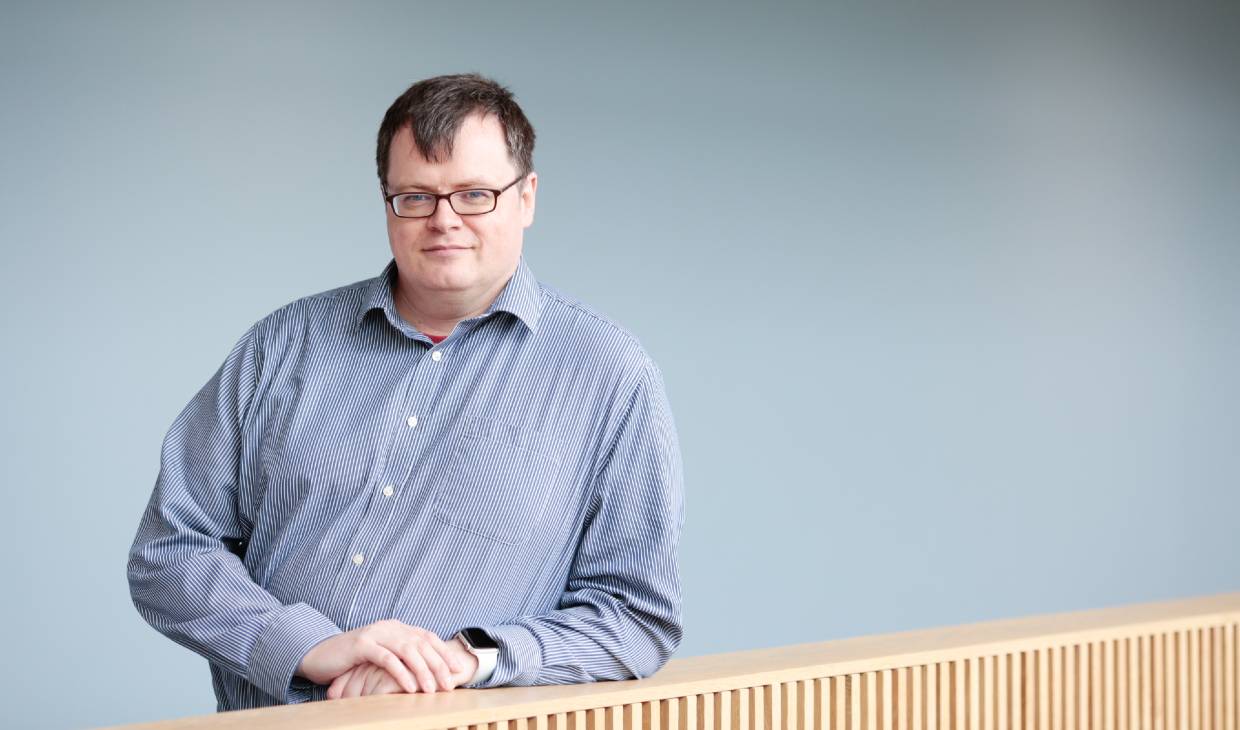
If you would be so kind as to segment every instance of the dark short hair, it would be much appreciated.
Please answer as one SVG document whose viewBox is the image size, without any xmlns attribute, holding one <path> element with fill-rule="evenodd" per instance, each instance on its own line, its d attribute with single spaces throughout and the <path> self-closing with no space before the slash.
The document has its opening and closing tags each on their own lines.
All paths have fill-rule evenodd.
<svg viewBox="0 0 1240 730">
<path fill-rule="evenodd" d="M 427 160 L 438 162 L 451 157 L 454 139 L 465 119 L 473 114 L 494 115 L 503 128 L 509 157 L 523 177 L 531 172 L 535 135 L 534 130 L 510 91 L 499 83 L 475 73 L 431 77 L 413 84 L 387 109 L 378 133 L 376 157 L 378 177 L 386 190 L 390 146 L 393 139 L 403 127 L 410 126 L 418 152 Z"/>
</svg>

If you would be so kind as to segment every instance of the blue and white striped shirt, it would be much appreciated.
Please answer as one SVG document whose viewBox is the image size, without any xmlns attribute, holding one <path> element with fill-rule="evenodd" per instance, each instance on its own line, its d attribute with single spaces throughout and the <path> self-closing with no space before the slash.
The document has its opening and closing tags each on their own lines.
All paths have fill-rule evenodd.
<svg viewBox="0 0 1240 730">
<path fill-rule="evenodd" d="M 493 675 L 477 686 L 552 684 L 648 676 L 662 666 L 681 640 L 681 590 L 677 554 L 683 518 L 683 479 L 678 442 L 660 371 L 633 336 L 589 308 L 536 281 L 524 259 L 485 314 L 462 321 L 438 346 L 400 318 L 392 298 L 395 260 L 377 277 L 297 300 L 255 323 L 173 423 L 163 443 L 159 475 L 130 553 L 128 573 L 133 601 L 144 618 L 162 633 L 209 659 L 220 710 L 323 699 L 326 688 L 292 676 L 307 650 L 329 636 L 391 617 L 450 638 L 461 627 L 480 626 L 498 642 L 501 654 Z M 227 545 L 239 539 L 248 543 L 241 559 Z"/>
</svg>

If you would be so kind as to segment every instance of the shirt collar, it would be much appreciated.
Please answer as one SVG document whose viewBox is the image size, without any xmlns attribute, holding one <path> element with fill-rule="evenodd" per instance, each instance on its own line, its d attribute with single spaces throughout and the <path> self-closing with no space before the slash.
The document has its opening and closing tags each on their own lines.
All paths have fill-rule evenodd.
<svg viewBox="0 0 1240 730">
<path fill-rule="evenodd" d="M 504 311 L 514 315 L 531 331 L 535 331 L 541 311 L 541 294 L 539 284 L 522 255 L 514 273 L 499 294 L 479 319 L 485 318 L 495 312 Z M 378 276 L 366 282 L 363 289 L 361 303 L 356 320 L 357 327 L 361 324 L 368 313 L 374 309 L 382 309 L 391 323 L 398 327 L 403 321 L 397 312 L 392 291 L 398 276 L 398 269 L 394 257 Z"/>
</svg>

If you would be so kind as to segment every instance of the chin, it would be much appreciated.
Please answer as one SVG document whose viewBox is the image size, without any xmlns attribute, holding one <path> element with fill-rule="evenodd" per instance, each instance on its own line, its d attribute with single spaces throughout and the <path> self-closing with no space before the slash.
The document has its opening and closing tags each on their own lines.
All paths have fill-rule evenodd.
<svg viewBox="0 0 1240 730">
<path fill-rule="evenodd" d="M 419 282 L 428 289 L 448 291 L 468 289 L 475 285 L 477 277 L 471 272 L 448 269 L 431 269 L 418 278 Z"/>
</svg>

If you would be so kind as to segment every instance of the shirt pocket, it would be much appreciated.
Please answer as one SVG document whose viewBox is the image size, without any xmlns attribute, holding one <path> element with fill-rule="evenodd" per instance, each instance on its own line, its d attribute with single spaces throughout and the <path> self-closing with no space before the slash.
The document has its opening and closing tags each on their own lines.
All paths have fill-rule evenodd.
<svg viewBox="0 0 1240 730">
<path fill-rule="evenodd" d="M 472 418 L 457 439 L 445 473 L 438 485 L 434 499 L 434 512 L 437 518 L 448 525 L 509 545 L 515 545 L 527 541 L 544 513 L 548 498 L 561 474 L 561 445 L 557 440 L 544 434 L 505 423 L 481 418 Z"/>
</svg>

